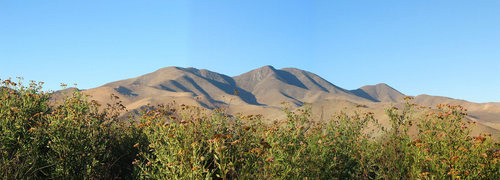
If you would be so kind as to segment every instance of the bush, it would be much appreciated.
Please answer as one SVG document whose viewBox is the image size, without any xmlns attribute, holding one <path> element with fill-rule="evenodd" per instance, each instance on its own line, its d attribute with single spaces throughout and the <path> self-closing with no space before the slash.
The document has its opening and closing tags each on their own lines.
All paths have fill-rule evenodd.
<svg viewBox="0 0 500 180">
<path fill-rule="evenodd" d="M 392 123 L 392 128 L 383 136 L 385 137 L 375 143 L 382 145 L 382 151 L 377 157 L 379 164 L 376 172 L 379 177 L 392 179 L 396 178 L 413 179 L 441 179 L 448 178 L 489 179 L 498 179 L 500 176 L 500 145 L 494 141 L 489 134 L 481 134 L 475 138 L 470 136 L 471 128 L 475 123 L 464 118 L 466 109 L 460 106 L 443 105 L 439 105 L 437 111 L 432 111 L 425 113 L 421 113 L 420 117 L 415 117 L 413 111 L 419 108 L 415 105 L 407 102 L 405 109 L 399 112 L 397 108 L 393 108 L 386 110 Z M 416 133 L 410 133 L 411 129 L 416 124 Z"/>
<path fill-rule="evenodd" d="M 117 96 L 111 96 L 115 103 L 102 106 L 76 90 L 58 103 L 49 102 L 51 94 L 41 91 L 41 83 L 32 82 L 26 87 L 20 83 L 4 80 L 0 89 L 0 179 L 45 179 L 49 178 L 88 179 L 113 179 L 117 178 L 132 179 L 446 179 L 500 179 L 500 145 L 487 134 L 471 137 L 470 130 L 475 123 L 465 119 L 466 109 L 459 106 L 441 105 L 431 110 L 410 103 L 411 99 L 407 99 L 406 106 L 401 109 L 393 107 L 386 110 L 391 123 L 391 128 L 382 127 L 373 117 L 373 113 L 338 113 L 327 122 L 318 122 L 311 118 L 310 106 L 305 106 L 295 111 L 283 109 L 288 118 L 272 123 L 264 123 L 261 116 L 226 115 L 222 109 L 209 112 L 197 107 L 171 104 L 145 107 L 141 114 L 120 121 L 120 114 L 124 108 Z M 371 138 L 375 131 L 382 134 Z"/>
<path fill-rule="evenodd" d="M 42 157 L 46 150 L 46 143 L 36 130 L 40 127 L 48 121 L 44 118 L 44 114 L 50 114 L 51 110 L 48 105 L 49 94 L 41 92 L 41 85 L 34 82 L 30 83 L 29 87 L 22 86 L 21 83 L 15 83 L 10 80 L 6 80 L 2 82 L 0 90 L 0 167 L 0 176 L 4 179 L 15 179 L 24 178 L 32 176 L 36 177 L 40 176 L 39 169 L 48 165 Z"/>
<path fill-rule="evenodd" d="M 239 118 L 232 120 L 226 115 L 218 110 L 211 114 L 206 114 L 200 113 L 200 109 L 196 107 L 181 105 L 178 111 L 170 106 L 149 107 L 144 110 L 143 114 L 140 118 L 140 122 L 137 126 L 142 129 L 144 134 L 147 138 L 147 142 L 143 143 L 139 142 L 135 146 L 140 149 L 139 158 L 134 163 L 138 169 L 139 178 L 156 179 L 174 178 L 189 179 L 212 178 L 237 178 L 247 176 L 237 172 L 251 172 L 254 167 L 254 160 L 259 160 L 253 152 L 248 152 L 254 147 L 259 146 L 257 140 L 259 139 L 256 134 L 249 133 L 256 129 L 243 125 Z M 259 118 L 248 117 L 249 120 L 259 121 Z"/>
<path fill-rule="evenodd" d="M 89 179 L 93 178 L 106 179 L 124 176 L 126 172 L 132 170 L 130 163 L 122 161 L 129 156 L 133 156 L 133 149 L 127 146 L 127 142 L 136 140 L 128 140 L 135 138 L 131 130 L 123 131 L 125 125 L 117 123 L 116 111 L 119 104 L 110 106 L 103 112 L 98 112 L 99 104 L 87 101 L 87 97 L 77 91 L 65 98 L 61 104 L 56 106 L 49 105 L 50 94 L 41 91 L 41 84 L 31 83 L 29 87 L 24 87 L 21 82 L 17 83 L 5 80 L 0 91 L 1 103 L 0 107 L 1 147 L 1 170 L 0 175 L 5 179 L 36 178 L 82 178 Z M 132 157 L 128 157 L 131 162 Z"/>
</svg>

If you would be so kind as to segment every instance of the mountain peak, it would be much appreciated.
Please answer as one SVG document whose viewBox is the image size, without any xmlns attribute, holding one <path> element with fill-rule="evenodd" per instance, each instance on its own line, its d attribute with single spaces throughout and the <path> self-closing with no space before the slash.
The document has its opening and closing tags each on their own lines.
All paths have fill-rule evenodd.
<svg viewBox="0 0 500 180">
<path fill-rule="evenodd" d="M 263 69 L 276 70 L 272 65 L 265 65 L 267 66 L 263 66 L 257 69 Z"/>
<path fill-rule="evenodd" d="M 249 72 L 252 72 L 264 75 L 276 73 L 277 70 L 272 66 L 271 65 L 267 65 L 251 71 Z"/>
<path fill-rule="evenodd" d="M 205 69 L 200 69 L 202 70 L 192 67 L 188 67 L 184 68 L 184 67 L 173 66 L 169 66 L 167 67 L 161 68 L 153 72 L 154 73 L 169 72 L 180 71 L 185 72 L 196 73 L 203 70 Z"/>
<path fill-rule="evenodd" d="M 386 87 L 393 88 L 388 85 L 389 84 L 384 83 L 379 83 L 373 86 L 378 87 Z M 370 86 L 371 85 L 368 85 L 364 87 Z"/>
<path fill-rule="evenodd" d="M 158 71 L 162 71 L 177 70 L 185 70 L 186 68 L 175 66 L 167 66 L 169 67 L 164 67 L 157 70 L 154 72 Z"/>
<path fill-rule="evenodd" d="M 368 85 L 352 91 L 355 95 L 378 102 L 398 102 L 402 100 L 405 95 L 388 85 L 384 83 L 378 83 L 380 84 L 372 85 Z"/>
</svg>

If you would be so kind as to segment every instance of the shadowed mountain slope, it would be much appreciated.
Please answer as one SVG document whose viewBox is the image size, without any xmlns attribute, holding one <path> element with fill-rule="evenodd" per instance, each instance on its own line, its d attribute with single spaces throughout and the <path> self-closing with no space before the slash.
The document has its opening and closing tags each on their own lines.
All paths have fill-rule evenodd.
<svg viewBox="0 0 500 180">
<path fill-rule="evenodd" d="M 370 101 L 370 100 L 357 96 L 350 92 L 334 85 L 320 77 L 310 72 L 305 71 L 293 68 L 286 68 L 278 70 L 270 66 L 265 66 L 234 77 L 237 86 L 255 95 L 258 102 L 268 105 L 278 105 L 284 101 L 293 103 L 299 106 L 306 102 L 312 102 L 323 99 L 348 99 L 354 101 Z"/>
<path fill-rule="evenodd" d="M 246 91 L 236 86 L 234 81 L 231 77 L 203 69 L 200 70 L 193 68 L 167 67 L 145 75 L 134 78 L 109 83 L 97 88 L 88 90 L 89 94 L 101 96 L 101 92 L 117 94 L 125 103 L 141 102 L 146 103 L 150 103 L 163 102 L 163 100 L 181 99 L 191 99 L 204 107 L 209 108 L 216 108 L 220 105 L 225 103 L 229 98 L 236 103 L 241 103 L 258 105 L 254 96 Z M 239 96 L 234 96 L 235 90 L 239 92 Z"/>
</svg>

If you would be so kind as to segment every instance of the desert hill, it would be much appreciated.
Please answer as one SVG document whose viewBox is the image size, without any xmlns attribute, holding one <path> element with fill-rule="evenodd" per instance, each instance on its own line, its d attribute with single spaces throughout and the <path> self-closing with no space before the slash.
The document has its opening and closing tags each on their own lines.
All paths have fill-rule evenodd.
<svg viewBox="0 0 500 180">
<path fill-rule="evenodd" d="M 137 77 L 109 83 L 93 89 L 83 90 L 84 93 L 91 95 L 93 99 L 105 104 L 110 101 L 110 94 L 116 94 L 129 110 L 135 110 L 149 104 L 153 105 L 175 102 L 179 104 L 185 104 L 203 107 L 208 109 L 225 108 L 228 113 L 261 114 L 270 120 L 280 119 L 284 117 L 282 110 L 282 102 L 288 102 L 291 108 L 298 108 L 307 103 L 312 103 L 313 116 L 320 120 L 326 120 L 333 114 L 342 110 L 353 109 L 362 105 L 361 111 L 368 111 L 375 112 L 377 118 L 381 119 L 382 123 L 387 122 L 387 118 L 384 113 L 384 109 L 393 106 L 401 106 L 406 95 L 400 92 L 386 84 L 369 85 L 353 90 L 346 90 L 327 81 L 314 73 L 294 68 L 275 69 L 271 66 L 266 66 L 232 77 L 204 69 L 173 67 L 162 68 L 154 72 Z M 500 103 L 476 103 L 444 97 L 424 95 L 415 96 L 414 103 L 421 105 L 434 107 L 439 104 L 461 105 L 469 109 L 469 119 L 478 121 L 478 131 L 489 132 L 500 136 Z"/>
<path fill-rule="evenodd" d="M 356 101 L 367 101 L 367 99 L 359 97 L 349 91 L 336 86 L 316 75 L 310 72 L 305 71 L 293 68 L 286 68 L 278 70 L 271 66 L 265 66 L 234 77 L 237 85 L 246 91 L 252 93 L 256 98 L 258 102 L 265 105 L 278 106 L 283 102 L 290 102 L 298 106 L 300 106 L 307 102 L 313 102 L 324 99 L 342 99 Z"/>
<path fill-rule="evenodd" d="M 358 96 L 377 102 L 400 102 L 405 96 L 404 94 L 398 91 L 386 84 L 382 83 L 375 85 L 370 85 L 364 86 L 358 89 L 350 91 L 352 92 Z"/>
</svg>

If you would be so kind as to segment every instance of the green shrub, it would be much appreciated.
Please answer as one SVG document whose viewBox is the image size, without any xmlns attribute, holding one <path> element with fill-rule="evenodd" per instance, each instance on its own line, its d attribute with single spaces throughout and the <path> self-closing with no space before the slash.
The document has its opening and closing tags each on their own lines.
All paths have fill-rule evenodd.
<svg viewBox="0 0 500 180">
<path fill-rule="evenodd" d="M 51 110 L 48 105 L 49 94 L 41 92 L 41 85 L 34 82 L 30 82 L 29 87 L 22 86 L 21 82 L 17 83 L 8 80 L 2 81 L 0 92 L 0 177 L 4 179 L 16 179 L 30 177 L 38 177 L 40 168 L 49 165 L 42 159 L 45 149 L 46 142 L 43 139 L 38 131 L 39 127 L 43 126 L 47 121 L 44 117 L 45 114 L 50 114 Z"/>
<path fill-rule="evenodd" d="M 421 111 L 420 116 L 415 116 L 414 109 L 425 109 L 409 103 L 409 98 L 406 106 L 401 112 L 396 108 L 387 109 L 387 113 L 392 123 L 392 129 L 388 130 L 380 140 L 373 143 L 381 145 L 381 150 L 379 154 L 373 157 L 379 162 L 374 172 L 377 173 L 377 177 L 392 179 L 400 178 L 407 179 L 442 179 L 447 178 L 458 179 L 462 178 L 471 179 L 498 179 L 500 176 L 500 146 L 487 134 L 482 134 L 476 137 L 470 137 L 471 127 L 476 124 L 464 118 L 466 109 L 460 106 L 443 105 L 439 105 L 437 110 L 425 111 Z M 411 133 L 412 129 L 417 132 Z"/>
<path fill-rule="evenodd" d="M 134 142 L 137 134 L 132 134 L 132 130 L 122 131 L 126 126 L 117 122 L 116 110 L 120 110 L 119 101 L 116 105 L 111 105 L 103 112 L 98 112 L 99 104 L 87 101 L 87 97 L 77 91 L 68 96 L 57 106 L 49 105 L 49 94 L 41 91 L 41 84 L 31 83 L 29 87 L 24 87 L 21 82 L 17 83 L 5 80 L 0 91 L 0 116 L 1 150 L 0 174 L 3 179 L 38 178 L 64 178 L 105 179 L 129 176 L 126 172 L 132 172 L 131 162 L 135 153 L 131 146 L 126 144 Z"/>
<path fill-rule="evenodd" d="M 340 114 L 330 123 L 310 122 L 310 108 L 306 108 L 296 113 L 285 111 L 288 115 L 287 120 L 270 124 L 262 123 L 259 116 L 239 116 L 235 118 L 230 118 L 219 111 L 208 115 L 200 115 L 196 108 L 183 105 L 178 113 L 171 106 L 149 107 L 145 109 L 138 127 L 142 129 L 148 139 L 147 144 L 136 144 L 141 151 L 138 160 L 133 163 L 137 165 L 141 178 L 152 179 L 176 178 L 183 179 L 215 178 L 228 179 L 236 178 L 267 179 L 271 178 L 294 179 L 298 177 L 324 178 L 362 177 L 370 172 L 365 165 L 368 158 L 363 151 L 369 145 L 369 138 L 363 131 L 368 122 L 373 121 L 372 114 L 348 116 L 344 113 Z"/>
<path fill-rule="evenodd" d="M 170 178 L 189 179 L 193 178 L 250 179 L 300 179 L 304 178 L 321 179 L 418 179 L 449 178 L 494 179 L 500 177 L 499 172 L 500 148 L 498 144 L 493 141 L 489 135 L 470 137 L 470 129 L 473 124 L 464 118 L 463 108 L 458 106 L 440 106 L 438 110 L 421 110 L 408 102 L 403 110 L 394 107 L 387 110 L 392 126 L 388 128 L 382 128 L 373 117 L 373 113 L 362 114 L 355 112 L 351 115 L 342 112 L 333 117 L 329 122 L 315 122 L 311 119 L 310 108 L 306 107 L 294 112 L 284 109 L 288 119 L 270 124 L 263 124 L 258 117 L 248 119 L 249 115 L 230 118 L 219 111 L 212 114 L 199 115 L 199 109 L 182 105 L 177 113 L 173 107 L 148 108 L 143 114 L 139 125 L 148 139 L 141 150 L 139 158 L 136 162 L 141 178 L 150 178 L 157 179 Z M 383 131 L 379 138 L 370 138 L 374 131 Z M 369 123 L 374 127 L 368 128 Z"/>
<path fill-rule="evenodd" d="M 364 155 L 361 149 L 368 145 L 368 136 L 363 133 L 368 122 L 373 120 L 371 114 L 367 114 L 361 115 L 355 112 L 353 116 L 350 116 L 345 113 L 341 113 L 332 118 L 330 122 L 324 123 L 311 121 L 310 107 L 306 106 L 305 108 L 293 113 L 284 109 L 288 117 L 286 121 L 274 124 L 272 127 L 267 129 L 266 134 L 268 141 L 271 145 L 269 151 L 269 155 L 274 161 L 270 163 L 268 168 L 270 176 L 276 178 L 293 179 L 298 177 L 326 179 L 348 177 L 356 178 L 363 174 Z"/>
<path fill-rule="evenodd" d="M 257 137 L 247 131 L 254 128 L 245 128 L 239 119 L 232 120 L 220 111 L 210 114 L 204 114 L 200 113 L 200 109 L 195 107 L 182 105 L 178 112 L 169 106 L 149 107 L 145 109 L 138 125 L 142 130 L 147 138 L 147 142 L 143 144 L 139 142 L 136 147 L 143 150 L 139 153 L 140 158 L 134 162 L 139 170 L 138 174 L 140 178 L 148 178 L 159 179 L 172 178 L 189 179 L 212 178 L 238 178 L 246 175 L 237 172 L 253 172 L 253 160 L 258 160 L 255 156 L 250 153 L 251 147 L 255 146 Z"/>
<path fill-rule="evenodd" d="M 264 123 L 261 116 L 226 115 L 223 110 L 205 111 L 197 107 L 171 104 L 145 107 L 141 114 L 122 120 L 120 114 L 125 108 L 116 96 L 112 95 L 113 104 L 108 104 L 104 107 L 76 90 L 57 103 L 50 102 L 51 94 L 41 91 L 41 83 L 32 82 L 26 87 L 5 79 L 0 88 L 0 179 L 7 179 L 158 179 L 500 179 L 500 144 L 487 134 L 471 137 L 470 132 L 475 123 L 466 118 L 466 109 L 459 106 L 441 105 L 436 109 L 423 108 L 410 103 L 410 98 L 402 109 L 393 107 L 386 110 L 391 123 L 389 128 L 381 126 L 373 117 L 373 113 L 360 113 L 356 110 L 352 113 L 340 112 L 326 122 L 313 121 L 309 104 L 293 112 L 285 108 L 286 119 L 272 123 Z M 371 138 L 375 131 L 382 134 Z"/>
</svg>

